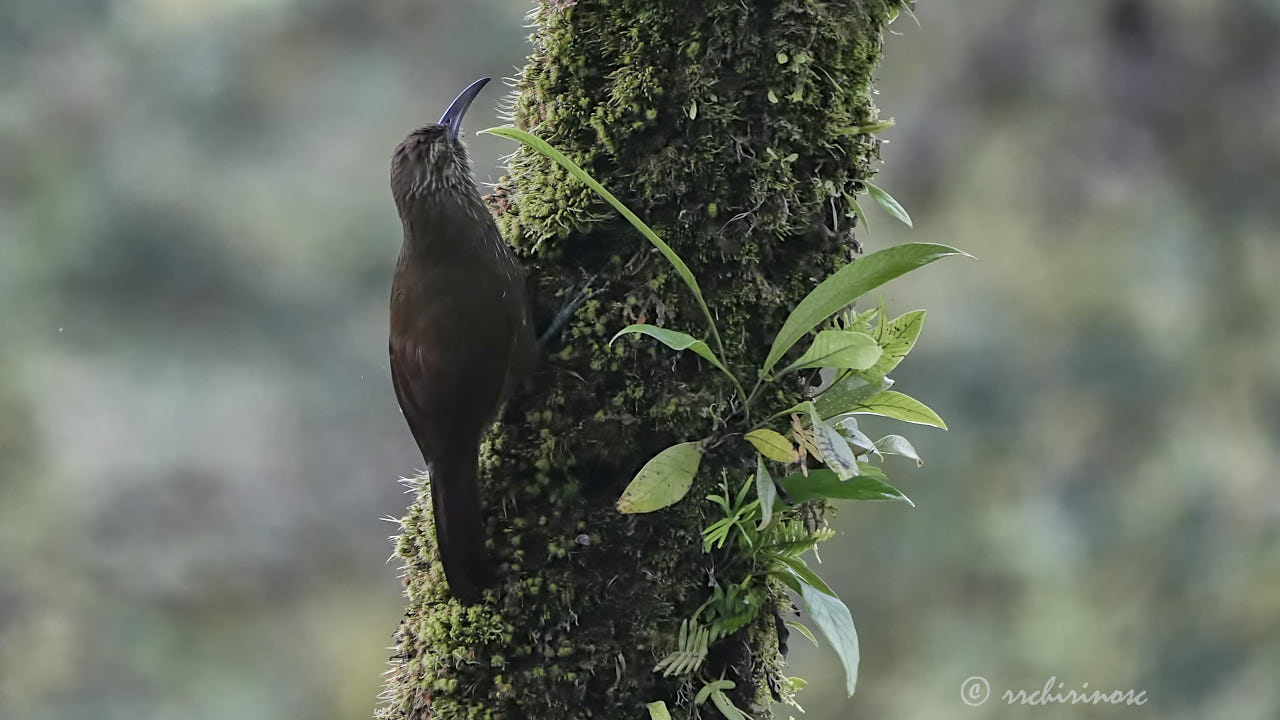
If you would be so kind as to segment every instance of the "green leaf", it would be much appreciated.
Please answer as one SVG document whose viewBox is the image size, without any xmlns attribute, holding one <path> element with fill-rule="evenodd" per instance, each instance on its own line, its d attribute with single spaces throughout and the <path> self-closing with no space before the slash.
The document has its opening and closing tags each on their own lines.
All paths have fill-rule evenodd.
<svg viewBox="0 0 1280 720">
<path fill-rule="evenodd" d="M 948 246 L 924 243 L 911 243 L 884 249 L 848 264 L 822 282 L 802 300 L 786 320 L 774 341 L 762 369 L 767 373 L 797 341 L 832 315 L 850 304 L 863 294 L 897 277 L 941 258 L 964 253 Z"/>
<path fill-rule="evenodd" d="M 856 629 L 849 609 L 840 599 L 809 586 L 803 586 L 802 597 L 807 611 L 814 623 L 827 639 L 839 657 L 845 670 L 846 678 L 846 689 L 849 696 L 855 694 L 860 654 Z"/>
<path fill-rule="evenodd" d="M 662 658 L 654 668 L 654 672 L 660 672 L 666 677 L 691 673 L 697 670 L 706 659 L 711 632 L 709 628 L 694 624 L 690 633 L 690 621 L 687 619 L 682 622 L 677 641 L 677 649 Z"/>
<path fill-rule="evenodd" d="M 643 334 L 658 340 L 669 347 L 678 351 L 689 350 L 699 355 L 727 373 L 725 366 L 705 342 L 685 333 L 646 324 L 634 324 L 621 329 L 610 341 L 610 345 L 620 337 L 631 334 Z"/>
<path fill-rule="evenodd" d="M 779 569 L 778 571 L 770 573 L 770 576 L 776 578 L 792 590 L 798 594 L 802 592 L 802 584 L 798 577 L 793 573 Z"/>
<path fill-rule="evenodd" d="M 837 133 L 841 135 L 877 134 L 895 126 L 895 120 L 891 118 L 877 121 L 861 125 L 857 125 L 839 129 Z"/>
<path fill-rule="evenodd" d="M 647 513 L 672 505 L 682 499 L 689 490 L 702 458 L 702 445 L 696 441 L 672 446 L 660 452 L 646 463 L 632 480 L 617 503 L 618 510 L 624 514 Z"/>
<path fill-rule="evenodd" d="M 744 437 L 761 455 L 777 462 L 786 463 L 791 463 L 797 460 L 795 448 L 784 436 L 772 430 L 765 428 L 761 428 L 747 433 Z"/>
<path fill-rule="evenodd" d="M 785 625 L 795 630 L 810 641 L 816 648 L 819 645 L 816 638 L 808 627 L 799 622 L 785 621 Z"/>
<path fill-rule="evenodd" d="M 931 409 L 919 401 L 904 394 L 894 391 L 885 391 L 860 401 L 849 412 L 857 414 L 868 414 L 886 417 L 912 423 L 926 425 L 947 429 L 945 422 Z"/>
<path fill-rule="evenodd" d="M 810 403 L 810 420 L 813 428 L 815 444 L 822 455 L 823 463 L 837 474 L 843 482 L 858 476 L 859 472 L 858 464 L 855 455 L 847 442 L 836 429 L 821 419 Z"/>
<path fill-rule="evenodd" d="M 912 221 L 909 215 L 903 206 L 899 203 L 888 193 L 882 189 L 868 181 L 862 180 L 861 182 L 867 189 L 870 195 L 891 215 L 905 224 L 909 227 L 913 227 Z"/>
<path fill-rule="evenodd" d="M 917 467 L 921 467 L 924 463 L 913 446 L 905 437 L 898 435 L 888 435 L 875 442 L 876 448 L 881 452 L 887 454 L 896 454 L 916 461 Z"/>
<path fill-rule="evenodd" d="M 545 141 L 529 133 L 514 127 L 497 127 L 484 130 L 480 134 L 490 134 L 515 140 L 557 163 L 573 176 L 585 184 L 615 209 L 626 219 L 652 244 L 660 251 L 693 293 L 707 321 L 718 351 L 723 355 L 723 347 L 713 318 L 703 296 L 700 286 L 689 268 L 673 249 L 668 245 L 646 224 L 611 193 L 579 166 Z"/>
<path fill-rule="evenodd" d="M 876 451 L 877 447 L 859 428 L 855 417 L 851 415 L 845 415 L 834 422 L 833 425 L 841 435 L 845 437 L 849 443 L 856 448 L 855 453 L 859 455 Z"/>
<path fill-rule="evenodd" d="M 671 716 L 666 706 L 664 701 L 656 701 L 647 705 L 650 716 L 650 720 L 672 720 Z"/>
<path fill-rule="evenodd" d="M 737 686 L 733 681 L 725 680 L 716 680 L 705 684 L 696 695 L 694 699 L 695 705 L 699 705 L 705 702 L 712 693 L 719 690 L 732 689 Z"/>
<path fill-rule="evenodd" d="M 711 692 L 711 696 L 712 702 L 723 716 L 728 720 L 750 720 L 746 714 L 745 714 L 735 706 L 723 691 L 718 689 Z"/>
<path fill-rule="evenodd" d="M 879 343 L 883 349 L 883 353 L 878 362 L 865 372 L 869 375 L 888 375 L 909 354 L 921 332 L 925 317 L 925 310 L 916 310 L 904 314 L 888 322 L 883 321 L 879 330 L 880 337 Z"/>
<path fill-rule="evenodd" d="M 886 301 L 883 293 L 878 293 L 879 299 L 877 307 L 875 311 L 875 317 L 879 318 L 875 339 L 879 345 L 882 341 L 885 330 L 885 319 L 887 318 Z"/>
<path fill-rule="evenodd" d="M 859 402 L 886 390 L 893 385 L 892 380 L 883 377 L 870 379 L 864 374 L 851 375 L 839 381 L 812 401 L 820 416 L 827 418 L 846 413 L 856 407 Z"/>
<path fill-rule="evenodd" d="M 633 324 L 619 331 L 610 341 L 610 345 L 620 337 L 630 334 L 643 334 L 658 340 L 669 347 L 678 351 L 688 350 L 707 360 L 732 380 L 735 387 L 741 396 L 746 397 L 745 392 L 737 379 L 722 362 L 705 342 L 688 334 L 647 324 Z"/>
<path fill-rule="evenodd" d="M 764 464 L 764 460 L 761 455 L 757 455 L 757 469 L 755 482 L 757 494 L 760 502 L 761 517 L 758 528 L 763 529 L 768 525 L 771 519 L 773 506 L 776 499 L 776 488 L 774 480 Z"/>
<path fill-rule="evenodd" d="M 864 228 L 868 233 L 870 232 L 869 223 L 863 210 L 853 194 L 846 194 L 845 196 L 854 214 L 858 221 L 860 227 Z"/>
<path fill-rule="evenodd" d="M 870 464 L 862 463 L 859 468 L 861 474 L 845 483 L 833 471 L 822 469 L 810 470 L 807 476 L 797 472 L 782 478 L 778 481 L 795 503 L 818 499 L 827 499 L 873 501 L 900 501 L 914 507 L 914 503 L 900 491 L 886 482 L 882 471 Z"/>
<path fill-rule="evenodd" d="M 785 555 L 773 555 L 775 560 L 784 564 L 805 584 L 809 585 L 827 594 L 835 596 L 834 591 L 818 576 L 807 565 L 802 559 Z"/>
<path fill-rule="evenodd" d="M 779 373 L 778 376 L 797 370 L 807 368 L 822 368 L 864 370 L 874 366 L 883 354 L 881 348 L 871 336 L 861 332 L 834 330 L 823 330 L 818 333 L 808 350 L 794 363 Z"/>
</svg>

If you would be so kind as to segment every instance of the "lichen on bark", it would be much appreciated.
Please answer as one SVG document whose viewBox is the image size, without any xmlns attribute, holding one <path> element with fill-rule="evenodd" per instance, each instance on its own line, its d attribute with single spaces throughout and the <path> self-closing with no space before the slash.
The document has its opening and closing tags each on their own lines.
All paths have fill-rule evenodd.
<svg viewBox="0 0 1280 720">
<path fill-rule="evenodd" d="M 655 662 L 672 649 L 678 624 L 706 599 L 714 567 L 699 538 L 710 507 L 700 499 L 723 472 L 740 482 L 755 466 L 746 444 L 729 442 L 708 452 L 691 495 L 671 508 L 644 516 L 620 516 L 613 503 L 636 469 L 663 447 L 715 434 L 736 408 L 731 385 L 694 356 L 677 356 L 651 342 L 609 339 L 621 327 L 641 320 L 704 336 L 702 316 L 665 261 L 587 189 L 547 159 L 521 149 L 491 200 L 500 227 L 527 267 L 536 314 L 544 320 L 583 285 L 592 292 L 530 382 L 513 395 L 483 449 L 481 480 L 489 554 L 501 568 L 501 580 L 479 605 L 466 607 L 450 599 L 434 548 L 429 493 L 418 493 L 397 542 L 409 604 L 396 636 L 396 649 L 379 719 L 643 718 L 645 702 L 662 699 L 688 716 L 689 686 L 651 671 Z M 728 363 L 740 372 L 758 366 L 784 316 L 818 279 L 852 258 L 857 246 L 844 198 L 874 173 L 879 141 L 850 129 L 877 119 L 870 89 L 885 26 L 906 3 L 887 0 L 543 0 L 533 12 L 535 47 L 517 83 L 514 122 L 572 157 L 663 235 L 699 277 L 725 342 Z M 757 718 L 767 718 L 768 680 L 782 665 L 772 616 L 767 614 L 717 646 L 706 672 L 735 680 L 734 702 Z"/>
</svg>

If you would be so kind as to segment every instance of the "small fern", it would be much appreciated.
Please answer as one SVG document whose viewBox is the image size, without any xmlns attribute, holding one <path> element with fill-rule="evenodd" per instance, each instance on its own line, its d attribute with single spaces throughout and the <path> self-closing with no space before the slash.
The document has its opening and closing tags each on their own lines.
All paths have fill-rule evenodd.
<svg viewBox="0 0 1280 720">
<path fill-rule="evenodd" d="M 792 557 L 798 557 L 804 553 L 816 549 L 817 545 L 834 537 L 835 531 L 826 526 L 810 531 L 802 520 L 792 519 L 779 523 L 771 542 L 761 546 L 761 553 L 770 553 Z"/>
<path fill-rule="evenodd" d="M 660 660 L 654 667 L 654 671 L 662 673 L 666 677 L 688 674 L 697 671 L 706 659 L 709 645 L 712 641 L 710 628 L 696 624 L 691 624 L 688 619 L 682 622 L 677 641 L 677 649 Z"/>
</svg>

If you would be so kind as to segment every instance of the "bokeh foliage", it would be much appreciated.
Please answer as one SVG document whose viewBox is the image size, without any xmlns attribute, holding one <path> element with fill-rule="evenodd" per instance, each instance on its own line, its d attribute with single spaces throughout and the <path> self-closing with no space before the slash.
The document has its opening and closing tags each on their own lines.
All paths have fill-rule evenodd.
<svg viewBox="0 0 1280 720">
<path fill-rule="evenodd" d="M 7 3 L 0 7 L 0 552 L 0 718 L 367 717 L 401 601 L 379 515 L 400 515 L 408 499 L 389 480 L 418 463 L 385 378 L 385 295 L 399 230 L 385 183 L 392 146 L 479 74 L 502 74 L 525 56 L 520 3 L 191 2 Z M 918 508 L 852 508 L 836 521 L 850 552 L 824 556 L 823 574 L 854 610 L 865 656 L 856 700 L 807 698 L 808 718 L 957 716 L 961 680 L 982 673 L 996 686 L 1038 688 L 1048 677 L 1147 688 L 1161 718 L 1275 717 L 1280 649 L 1276 472 L 1280 431 L 1280 309 L 1274 178 L 1280 175 L 1280 129 L 1274 107 L 1279 9 L 1273 0 L 1210 5 L 1192 0 L 922 3 L 919 26 L 899 20 L 877 83 L 884 114 L 896 117 L 882 183 L 910 208 L 917 228 L 908 235 L 872 214 L 873 247 L 910 239 L 943 242 L 972 251 L 982 262 L 892 286 L 889 307 L 929 307 L 929 329 L 899 378 L 964 431 L 913 439 L 929 463 L 904 487 Z M 795 641 L 796 673 L 838 685 L 838 667 Z M 482 179 L 505 144 L 476 139 Z"/>
</svg>

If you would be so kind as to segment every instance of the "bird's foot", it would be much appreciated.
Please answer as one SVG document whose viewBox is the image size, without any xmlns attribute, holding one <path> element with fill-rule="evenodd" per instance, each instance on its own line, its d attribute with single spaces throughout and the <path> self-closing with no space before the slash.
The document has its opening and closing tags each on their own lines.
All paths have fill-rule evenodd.
<svg viewBox="0 0 1280 720">
<path fill-rule="evenodd" d="M 557 339 L 567 326 L 574 315 L 592 295 L 590 284 L 590 279 L 575 290 L 570 292 L 571 298 L 557 313 L 552 320 L 540 334 L 538 338 L 538 345 L 544 349 L 552 342 Z"/>
</svg>

